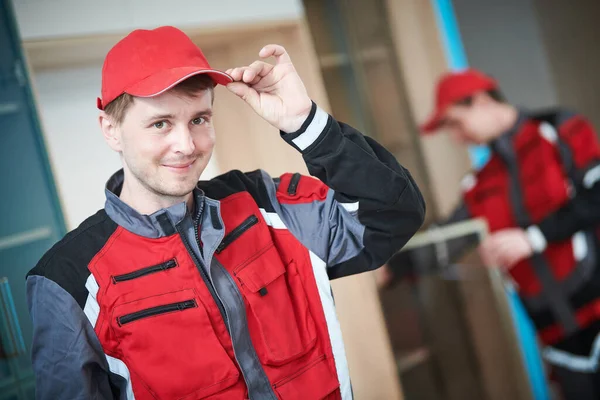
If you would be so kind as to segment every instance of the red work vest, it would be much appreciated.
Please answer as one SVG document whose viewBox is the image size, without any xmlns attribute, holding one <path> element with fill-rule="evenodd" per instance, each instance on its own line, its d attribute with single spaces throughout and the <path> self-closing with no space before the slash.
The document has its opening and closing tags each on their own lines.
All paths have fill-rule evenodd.
<svg viewBox="0 0 600 400">
<path fill-rule="evenodd" d="M 566 204 L 575 193 L 578 187 L 585 187 L 593 176 L 600 159 L 600 147 L 591 125 L 580 117 L 559 112 L 531 117 L 522 116 L 514 130 L 506 134 L 493 144 L 493 155 L 487 164 L 477 173 L 468 175 L 463 181 L 464 201 L 472 217 L 484 217 L 487 221 L 491 232 L 513 227 L 525 228 L 539 223 L 546 217 Z M 582 231 L 565 241 L 549 243 L 545 251 L 517 264 L 509 272 L 518 287 L 519 292 L 543 342 L 547 344 L 554 344 L 568 335 L 600 318 L 600 285 L 592 299 L 577 299 L 577 294 L 585 288 L 589 292 L 589 284 L 596 272 L 596 247 L 594 233 Z"/>
<path fill-rule="evenodd" d="M 237 365 L 228 329 L 181 236 L 176 234 L 156 239 L 145 238 L 119 227 L 92 261 L 89 268 L 100 287 L 96 295 L 100 310 L 95 330 L 106 354 L 119 360 L 124 360 L 130 371 L 133 390 L 137 399 L 244 399 L 247 392 L 246 384 Z M 248 192 L 239 192 L 220 200 L 222 217 L 226 232 L 233 240 L 224 239 L 214 257 L 230 273 L 244 300 L 249 332 L 260 362 L 278 397 L 285 400 L 316 399 L 337 400 L 341 398 L 330 336 L 309 252 L 287 229 L 274 229 Z M 318 180 L 305 178 L 302 191 L 292 196 L 281 189 L 277 194 L 279 200 L 286 203 L 323 200 L 328 188 Z M 143 273 L 164 260 L 168 260 L 158 273 Z M 282 177 L 282 188 L 287 188 L 291 174 Z M 131 272 L 131 265 L 144 266 L 140 270 Z"/>
</svg>

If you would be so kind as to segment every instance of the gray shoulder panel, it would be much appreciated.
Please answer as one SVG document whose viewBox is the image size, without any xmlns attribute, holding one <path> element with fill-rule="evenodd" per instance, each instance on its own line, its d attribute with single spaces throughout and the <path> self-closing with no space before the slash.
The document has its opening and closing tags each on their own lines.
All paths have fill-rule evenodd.
<svg viewBox="0 0 600 400">
<path fill-rule="evenodd" d="M 334 197 L 334 191 L 330 189 L 324 201 L 314 201 L 309 203 L 287 204 L 279 203 L 276 196 L 277 188 L 274 181 L 267 173 L 263 171 L 263 178 L 272 206 L 290 232 L 306 247 L 321 259 L 325 261 L 328 266 L 336 265 L 357 256 L 364 248 L 363 240 L 365 228 L 358 220 L 356 213 L 346 210 Z"/>
</svg>

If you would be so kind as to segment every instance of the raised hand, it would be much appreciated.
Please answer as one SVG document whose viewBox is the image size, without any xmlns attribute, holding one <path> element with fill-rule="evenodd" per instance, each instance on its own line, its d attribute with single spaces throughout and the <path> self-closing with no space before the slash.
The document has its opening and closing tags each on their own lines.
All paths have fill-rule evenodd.
<svg viewBox="0 0 600 400">
<path fill-rule="evenodd" d="M 284 132 L 293 132 L 299 129 L 310 113 L 312 103 L 304 85 L 295 69 L 286 50 L 280 45 L 270 44 L 260 50 L 259 55 L 263 60 L 272 56 L 276 59 L 274 65 L 263 61 L 258 60 L 247 66 L 234 68 L 226 71 L 235 81 L 226 86 L 229 90 L 241 98 L 253 108 L 255 112 L 272 125 Z"/>
</svg>

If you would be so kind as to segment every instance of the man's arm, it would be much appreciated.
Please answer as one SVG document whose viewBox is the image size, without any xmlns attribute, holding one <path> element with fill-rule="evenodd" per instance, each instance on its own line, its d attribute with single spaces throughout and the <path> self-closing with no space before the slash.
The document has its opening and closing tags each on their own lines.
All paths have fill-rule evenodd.
<svg viewBox="0 0 600 400">
<path fill-rule="evenodd" d="M 34 275 L 27 278 L 27 295 L 29 310 L 33 323 L 32 362 L 36 380 L 36 399 L 44 400 L 67 399 L 126 399 L 124 390 L 122 396 L 113 393 L 109 380 L 108 365 L 100 344 L 90 323 L 80 307 L 70 294 L 53 281 L 45 277 Z"/>
<path fill-rule="evenodd" d="M 415 234 L 423 222 L 425 205 L 420 192 L 409 172 L 400 165 L 392 155 L 374 140 L 364 136 L 356 130 L 335 120 L 313 103 L 309 116 L 298 131 L 291 133 L 282 133 L 282 137 L 302 154 L 310 173 L 319 180 L 298 175 L 286 174 L 279 180 L 275 196 L 271 196 L 274 206 L 284 223 L 297 238 L 328 265 L 328 273 L 331 279 L 375 269 L 382 265 Z"/>
<path fill-rule="evenodd" d="M 529 238 L 537 247 L 534 249 L 539 252 L 544 250 L 548 242 L 562 241 L 570 238 L 577 232 L 594 228 L 600 224 L 600 183 L 596 181 L 589 187 L 579 186 L 577 189 L 577 195 L 564 206 L 541 221 L 537 226 L 533 226 L 528 229 Z M 599 164 L 594 172 L 595 173 L 600 173 L 600 164 Z"/>
<path fill-rule="evenodd" d="M 273 65 L 258 60 L 248 66 L 228 70 L 234 81 L 226 87 L 246 102 L 264 119 L 282 132 L 284 139 L 301 151 L 310 173 L 324 183 L 315 185 L 305 178 L 296 183 L 288 199 L 279 188 L 276 195 L 271 192 L 273 205 L 290 230 L 316 255 L 327 263 L 329 276 L 335 278 L 379 267 L 413 235 L 422 224 L 425 211 L 424 200 L 410 175 L 381 145 L 347 125 L 336 121 L 312 102 L 285 49 L 277 45 L 267 45 L 259 53 L 260 58 L 274 57 L 277 62 Z M 291 176 L 283 176 L 279 186 L 291 182 Z M 275 186 L 269 177 L 265 177 L 267 188 Z M 297 203 L 295 208 L 279 206 L 287 203 Z"/>
<path fill-rule="evenodd" d="M 561 241 L 572 237 L 576 232 L 596 227 L 600 222 L 600 146 L 597 135 L 589 121 L 579 115 L 574 115 L 562 123 L 559 128 L 561 138 L 569 148 L 576 173 L 575 190 L 575 196 L 561 208 L 543 219 L 538 225 L 530 228 L 529 235 L 534 244 L 535 250 L 542 251 L 547 242 Z"/>
</svg>

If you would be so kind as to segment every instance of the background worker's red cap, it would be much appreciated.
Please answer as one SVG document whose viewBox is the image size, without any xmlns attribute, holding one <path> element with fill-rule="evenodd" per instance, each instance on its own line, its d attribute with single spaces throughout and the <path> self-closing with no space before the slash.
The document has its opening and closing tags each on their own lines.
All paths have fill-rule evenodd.
<svg viewBox="0 0 600 400">
<path fill-rule="evenodd" d="M 151 97 L 161 94 L 189 77 L 199 74 L 207 74 L 218 84 L 225 85 L 232 82 L 232 78 L 223 72 L 212 69 L 201 50 L 191 40 L 188 36 L 178 29 L 170 26 L 166 26 L 151 30 L 135 30 L 116 44 L 108 53 L 105 59 L 102 71 L 102 82 L 101 97 L 97 101 L 98 108 L 102 110 L 112 101 L 124 93 L 139 97 Z"/>
<path fill-rule="evenodd" d="M 421 126 L 422 133 L 431 133 L 437 130 L 440 126 L 447 108 L 457 102 L 471 96 L 480 91 L 485 91 L 499 88 L 495 80 L 479 71 L 472 69 L 468 69 L 460 72 L 451 72 L 442 76 L 438 82 L 436 90 L 436 109 L 425 124 Z"/>
</svg>

